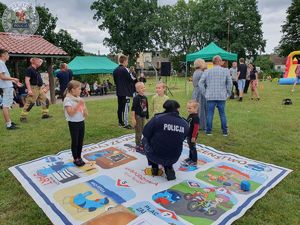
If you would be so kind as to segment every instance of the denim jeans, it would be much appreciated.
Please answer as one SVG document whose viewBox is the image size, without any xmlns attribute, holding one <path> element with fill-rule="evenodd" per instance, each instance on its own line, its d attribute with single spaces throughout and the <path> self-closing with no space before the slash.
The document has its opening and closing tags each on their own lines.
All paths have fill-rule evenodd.
<svg viewBox="0 0 300 225">
<path fill-rule="evenodd" d="M 217 107 L 219 112 L 221 123 L 221 128 L 223 132 L 223 134 L 227 134 L 227 122 L 225 112 L 225 105 L 226 101 L 223 101 L 215 100 L 213 101 L 207 101 L 207 124 L 206 133 L 211 133 L 212 131 L 212 126 L 214 114 L 215 107 Z"/>
</svg>

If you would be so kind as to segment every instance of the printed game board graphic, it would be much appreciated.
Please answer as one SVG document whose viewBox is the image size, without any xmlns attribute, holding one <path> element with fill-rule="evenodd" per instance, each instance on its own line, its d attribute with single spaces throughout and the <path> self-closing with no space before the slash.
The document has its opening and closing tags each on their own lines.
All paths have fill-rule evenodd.
<svg viewBox="0 0 300 225">
<path fill-rule="evenodd" d="M 158 208 L 154 206 L 154 205 L 147 201 L 143 201 L 145 202 L 140 202 L 133 205 L 129 207 L 130 210 L 134 212 L 137 216 L 139 216 L 143 214 L 148 212 L 161 219 L 167 223 L 173 225 L 184 225 L 184 223 L 180 221 L 175 212 L 162 208 Z"/>
<path fill-rule="evenodd" d="M 176 171 L 176 180 L 169 182 L 162 168 L 159 173 L 160 176 L 153 176 L 152 171 L 145 156 L 135 151 L 134 134 L 124 136 L 85 146 L 82 156 L 87 165 L 79 168 L 73 164 L 72 154 L 70 150 L 61 151 L 55 155 L 46 156 L 8 168 L 32 198 L 54 225 L 121 225 L 125 224 L 132 225 L 179 225 L 188 224 L 201 225 L 218 224 L 227 225 L 231 224 L 243 215 L 256 201 L 264 196 L 269 190 L 273 188 L 292 171 L 282 167 L 253 160 L 228 152 L 222 152 L 208 146 L 197 144 L 198 163 L 195 167 L 184 165 L 183 160 L 188 157 L 189 150 L 186 142 L 179 161 L 173 166 Z M 250 191 L 240 191 L 240 183 L 245 180 L 250 181 Z"/>
<path fill-rule="evenodd" d="M 108 169 L 116 167 L 125 164 L 134 160 L 136 160 L 136 158 L 125 153 L 121 150 L 117 148 L 113 147 L 111 147 L 100 151 L 92 152 L 94 153 L 85 154 L 83 157 L 89 161 L 95 161 L 97 165 L 104 169 Z"/>
<path fill-rule="evenodd" d="M 94 218 L 86 223 L 84 224 L 87 225 L 97 225 L 120 224 L 127 224 L 137 218 L 137 217 L 135 214 L 125 207 L 121 205 L 119 205 L 105 212 Z"/>
<path fill-rule="evenodd" d="M 197 173 L 196 178 L 203 181 L 207 182 L 215 186 L 224 187 L 232 191 L 242 194 L 249 194 L 253 192 L 262 184 L 266 181 L 268 177 L 266 175 L 251 169 L 247 168 L 247 166 L 241 167 L 236 166 L 232 164 L 226 163 L 222 163 L 213 167 L 208 169 L 208 170 Z M 240 183 L 244 180 L 250 181 L 251 187 L 250 192 L 245 192 L 240 189 Z"/>
<path fill-rule="evenodd" d="M 78 220 L 85 221 L 89 220 L 102 213 L 107 211 L 112 208 L 116 206 L 134 198 L 135 194 L 131 189 L 127 188 L 125 189 L 117 186 L 116 181 L 111 178 L 107 176 L 100 176 L 96 178 L 83 183 L 72 186 L 58 191 L 54 194 L 54 198 L 74 219 Z"/>
<path fill-rule="evenodd" d="M 89 163 L 82 167 L 76 167 L 71 160 L 67 161 L 63 161 L 63 159 L 58 157 L 48 157 L 43 160 L 44 164 L 37 169 L 32 172 L 33 176 L 37 181 L 37 182 L 46 187 L 52 187 L 72 181 L 81 177 L 91 175 L 97 172 L 98 170 L 93 163 Z"/>
<path fill-rule="evenodd" d="M 211 224 L 227 211 L 231 209 L 237 202 L 237 200 L 228 189 L 224 188 L 214 187 L 209 187 L 203 184 L 193 180 L 186 180 L 166 190 L 156 193 L 152 197 L 153 201 L 159 204 L 163 207 L 176 213 L 177 215 L 191 223 L 196 224 Z"/>
</svg>

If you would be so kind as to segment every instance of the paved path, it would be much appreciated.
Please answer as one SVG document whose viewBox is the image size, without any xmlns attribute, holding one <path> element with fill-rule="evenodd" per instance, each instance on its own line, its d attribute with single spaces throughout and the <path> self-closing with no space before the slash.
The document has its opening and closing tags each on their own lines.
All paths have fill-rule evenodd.
<svg viewBox="0 0 300 225">
<path fill-rule="evenodd" d="M 94 96 L 84 97 L 84 99 L 83 97 L 84 101 L 88 102 L 89 101 L 95 101 L 107 99 L 115 99 L 116 97 L 116 95 L 114 94 L 107 94 L 109 95 L 105 95 L 99 96 L 100 95 Z M 150 96 L 155 94 L 154 93 L 148 92 L 146 92 L 146 96 Z M 56 104 L 62 104 L 62 103 L 61 99 L 57 99 L 56 102 Z M 149 99 L 148 100 L 149 102 Z"/>
</svg>

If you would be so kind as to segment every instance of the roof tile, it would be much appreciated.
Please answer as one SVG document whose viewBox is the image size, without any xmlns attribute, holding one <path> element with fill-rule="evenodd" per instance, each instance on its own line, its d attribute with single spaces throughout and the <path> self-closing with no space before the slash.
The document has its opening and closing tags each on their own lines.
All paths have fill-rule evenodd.
<svg viewBox="0 0 300 225">
<path fill-rule="evenodd" d="M 61 55 L 66 56 L 67 54 L 65 51 L 54 45 L 43 38 L 42 36 L 38 35 L 33 35 L 15 34 L 3 32 L 0 32 L 0 48 L 3 48 L 9 51 L 9 53 L 20 54 L 46 55 Z"/>
</svg>

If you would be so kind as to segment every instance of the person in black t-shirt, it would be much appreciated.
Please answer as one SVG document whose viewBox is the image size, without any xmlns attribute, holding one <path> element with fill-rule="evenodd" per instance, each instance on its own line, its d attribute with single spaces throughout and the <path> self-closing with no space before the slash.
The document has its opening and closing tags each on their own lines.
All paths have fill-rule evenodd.
<svg viewBox="0 0 300 225">
<path fill-rule="evenodd" d="M 46 96 L 46 92 L 49 90 L 48 85 L 42 88 L 43 84 L 43 81 L 41 75 L 38 71 L 37 69 L 42 65 L 43 60 L 38 58 L 31 58 L 30 63 L 31 61 L 31 66 L 26 69 L 25 76 L 25 82 L 28 93 L 25 104 L 21 113 L 20 120 L 22 122 L 27 122 L 27 116 L 29 112 L 32 108 L 38 99 L 40 103 L 41 101 L 42 109 L 42 119 L 46 119 L 50 117 L 49 114 L 49 101 Z"/>
<path fill-rule="evenodd" d="M 187 121 L 189 125 L 189 131 L 187 137 L 187 142 L 189 146 L 190 151 L 189 153 L 189 157 L 182 162 L 186 165 L 197 165 L 197 160 L 196 142 L 198 134 L 199 128 L 199 122 L 200 120 L 198 114 L 199 103 L 197 101 L 193 100 L 192 100 L 187 103 L 187 110 L 189 114 Z"/>
<path fill-rule="evenodd" d="M 238 67 L 238 80 L 239 96 L 239 101 L 242 101 L 243 99 L 243 95 L 246 81 L 247 69 L 247 64 L 246 66 L 244 58 L 240 58 L 239 63 L 240 61 L 240 65 Z"/>
<path fill-rule="evenodd" d="M 148 101 L 146 96 L 144 96 L 145 92 L 145 87 L 144 83 L 140 82 L 137 82 L 135 86 L 136 90 L 138 94 L 133 98 L 133 102 L 131 112 L 132 110 L 132 123 L 135 128 L 135 135 L 136 149 L 137 151 L 142 153 L 143 152 L 143 148 L 141 144 L 141 140 L 143 129 L 147 118 L 148 120 L 149 118 Z"/>
<path fill-rule="evenodd" d="M 255 65 L 251 64 L 248 65 L 248 66 L 250 70 L 250 78 L 251 94 L 251 100 L 253 100 L 253 97 L 255 94 L 256 100 L 260 100 L 259 94 L 257 89 L 258 85 L 258 75 Z"/>
<path fill-rule="evenodd" d="M 68 70 L 68 65 L 66 63 L 62 63 L 60 66 L 60 70 L 57 74 L 56 77 L 59 81 L 60 89 L 60 97 L 62 100 L 63 102 L 64 98 L 64 94 L 65 90 L 66 89 L 68 84 L 73 78 L 73 73 L 69 68 Z"/>
</svg>

